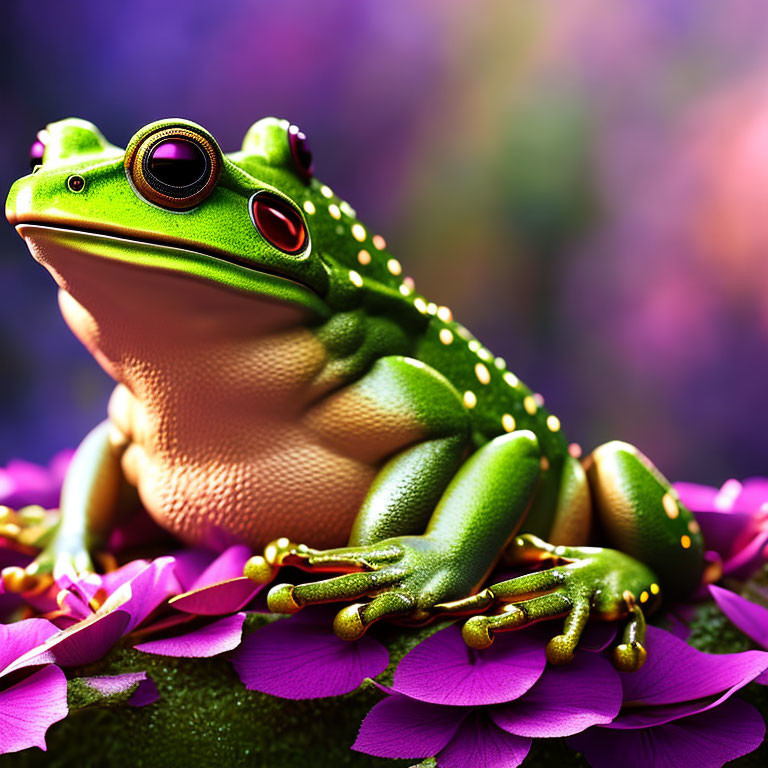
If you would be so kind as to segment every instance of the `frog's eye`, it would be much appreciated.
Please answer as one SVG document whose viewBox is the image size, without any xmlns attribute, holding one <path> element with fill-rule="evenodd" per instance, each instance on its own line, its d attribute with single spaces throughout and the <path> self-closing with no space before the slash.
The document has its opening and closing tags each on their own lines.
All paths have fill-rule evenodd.
<svg viewBox="0 0 768 768">
<path fill-rule="evenodd" d="M 221 171 L 220 154 L 215 144 L 206 136 L 190 129 L 177 127 L 157 131 L 146 136 L 126 158 L 126 167 L 137 191 L 150 202 L 172 209 L 188 209 L 200 203 L 213 190 Z"/>
<path fill-rule="evenodd" d="M 291 155 L 295 168 L 299 176 L 307 183 L 312 177 L 313 173 L 313 160 L 309 142 L 305 134 L 295 125 L 290 125 L 288 129 L 288 138 Z"/>
<path fill-rule="evenodd" d="M 303 249 L 307 241 L 307 233 L 302 217 L 296 209 L 284 200 L 268 192 L 259 192 L 252 197 L 250 202 L 252 221 L 263 237 L 272 245 L 280 250 L 290 254 L 295 254 Z"/>
</svg>

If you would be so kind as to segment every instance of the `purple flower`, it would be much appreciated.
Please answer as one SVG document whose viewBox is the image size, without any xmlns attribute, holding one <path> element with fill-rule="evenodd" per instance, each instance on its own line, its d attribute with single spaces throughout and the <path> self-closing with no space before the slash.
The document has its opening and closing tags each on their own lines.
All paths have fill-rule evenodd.
<svg viewBox="0 0 768 768">
<path fill-rule="evenodd" d="M 239 676 L 249 690 L 256 690 L 283 698 L 302 699 L 337 696 L 355 690 L 364 679 L 376 677 L 386 668 L 389 660 L 387 649 L 367 634 L 355 642 L 342 641 L 331 631 L 332 613 L 322 609 L 307 609 L 289 618 L 276 620 L 246 637 L 232 656 L 232 661 Z"/>
<path fill-rule="evenodd" d="M 752 478 L 741 482 L 734 479 L 728 480 L 720 489 L 691 483 L 676 483 L 675 488 L 679 494 L 681 501 L 693 511 L 700 526 L 707 546 L 717 552 L 723 563 L 723 573 L 744 580 L 768 561 L 768 478 Z"/>
<path fill-rule="evenodd" d="M 765 726 L 761 715 L 749 704 L 730 696 L 758 677 L 768 666 L 768 654 L 760 651 L 717 655 L 700 652 L 668 632 L 649 625 L 646 640 L 648 660 L 638 672 L 620 674 L 623 700 L 621 713 L 610 722 L 589 729 L 568 739 L 568 744 L 583 753 L 594 768 L 601 768 L 618 764 L 631 768 L 651 765 L 683 767 L 713 768 L 752 751 L 762 742 Z"/>
<path fill-rule="evenodd" d="M 74 451 L 68 450 L 56 454 L 47 467 L 18 459 L 13 460 L 5 467 L 0 469 L 0 505 L 16 508 L 34 504 L 49 508 L 58 506 L 61 487 L 64 475 L 73 455 Z"/>
<path fill-rule="evenodd" d="M 0 689 L 0 754 L 17 751 L 34 746 L 46 750 L 45 735 L 49 726 L 67 716 L 67 683 L 63 672 L 57 666 L 49 665 L 38 669 L 9 687 Z M 6 625 L 0 624 L 0 679 L 14 670 L 14 662 L 32 648 L 38 646 L 58 631 L 54 625 L 44 619 L 29 619 Z"/>
<path fill-rule="evenodd" d="M 375 756 L 412 759 L 436 756 L 440 768 L 460 768 L 477 765 L 511 768 L 520 764 L 530 749 L 532 738 L 562 737 L 579 732 L 594 725 L 611 722 L 621 706 L 621 685 L 618 674 L 602 655 L 581 650 L 569 666 L 546 668 L 545 641 L 538 626 L 501 636 L 489 650 L 475 651 L 465 646 L 458 625 L 450 625 L 423 641 L 404 657 L 395 672 L 393 686 L 387 698 L 375 705 L 364 721 L 353 749 Z M 603 639 L 593 645 L 602 648 Z"/>
</svg>

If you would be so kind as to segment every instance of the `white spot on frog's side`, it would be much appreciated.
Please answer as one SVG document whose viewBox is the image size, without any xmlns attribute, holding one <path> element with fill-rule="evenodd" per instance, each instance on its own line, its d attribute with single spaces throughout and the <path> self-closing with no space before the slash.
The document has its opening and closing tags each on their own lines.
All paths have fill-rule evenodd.
<svg viewBox="0 0 768 768">
<path fill-rule="evenodd" d="M 549 430 L 553 432 L 557 432 L 560 428 L 560 421 L 557 417 L 553 415 L 549 415 L 547 418 L 546 423 Z"/>
<path fill-rule="evenodd" d="M 534 415 L 537 410 L 537 405 L 536 401 L 533 396 L 529 395 L 524 398 L 523 405 L 526 412 L 530 415 Z"/>
<path fill-rule="evenodd" d="M 427 310 L 427 304 L 422 298 L 418 297 L 414 301 L 414 305 L 417 310 L 422 314 L 426 314 Z"/>
<path fill-rule="evenodd" d="M 346 215 L 352 218 L 356 217 L 356 212 L 346 201 L 342 201 L 340 204 L 341 211 Z"/>
<path fill-rule="evenodd" d="M 389 271 L 392 275 L 399 276 L 402 272 L 402 267 L 400 263 L 397 259 L 392 258 L 387 261 L 387 267 Z"/>
<path fill-rule="evenodd" d="M 365 266 L 371 263 L 371 254 L 366 250 L 364 249 L 359 251 L 357 258 L 360 264 Z"/>
<path fill-rule="evenodd" d="M 351 231 L 353 238 L 359 242 L 363 242 L 366 238 L 366 232 L 364 228 L 361 224 L 357 223 L 351 227 Z"/>
<path fill-rule="evenodd" d="M 477 403 L 477 398 L 474 392 L 469 390 L 464 392 L 463 399 L 463 403 L 466 408 L 474 408 Z"/>
<path fill-rule="evenodd" d="M 517 387 L 519 384 L 519 379 L 514 374 L 510 372 L 506 372 L 504 375 L 504 379 L 507 384 L 511 387 Z"/>
<path fill-rule="evenodd" d="M 336 220 L 340 219 L 341 215 L 340 209 L 337 205 L 332 203 L 328 207 L 328 211 L 332 218 L 336 219 Z"/>
<path fill-rule="evenodd" d="M 454 337 L 452 332 L 448 328 L 444 328 L 440 330 L 439 337 L 441 342 L 445 345 L 450 345 L 453 341 Z"/>
<path fill-rule="evenodd" d="M 481 384 L 486 385 L 490 382 L 491 379 L 489 369 L 482 363 L 477 363 L 475 366 L 475 373 L 478 380 Z"/>
<path fill-rule="evenodd" d="M 481 345 L 480 344 L 476 339 L 473 339 L 469 341 L 468 346 L 469 350 L 476 354 L 478 350 L 479 350 Z"/>
<path fill-rule="evenodd" d="M 408 276 L 406 276 L 403 280 L 403 284 L 407 286 L 411 292 L 412 291 L 415 290 L 415 282 L 412 277 Z"/>
<path fill-rule="evenodd" d="M 446 306 L 440 306 L 437 311 L 437 317 L 444 322 L 450 322 L 453 318 L 451 310 Z"/>
<path fill-rule="evenodd" d="M 456 331 L 459 336 L 466 341 L 470 341 L 471 337 L 471 333 L 466 328 L 462 326 L 458 326 Z"/>
<path fill-rule="evenodd" d="M 349 279 L 354 285 L 358 287 L 362 287 L 363 283 L 363 279 L 359 273 L 353 270 L 349 272 Z"/>
<path fill-rule="evenodd" d="M 412 290 L 407 284 L 404 283 L 399 286 L 399 292 L 404 296 L 408 296 L 411 294 Z"/>
<path fill-rule="evenodd" d="M 477 353 L 479 357 L 489 363 L 493 358 L 493 354 L 487 348 L 481 347 Z"/>
<path fill-rule="evenodd" d="M 317 211 L 312 201 L 308 200 L 304 202 L 303 207 L 307 214 L 312 215 Z"/>
<path fill-rule="evenodd" d="M 511 432 L 515 430 L 516 423 L 514 417 L 510 414 L 506 413 L 501 417 L 502 425 L 503 429 L 507 432 Z"/>
<path fill-rule="evenodd" d="M 494 362 L 495 367 L 500 370 L 503 370 L 506 366 L 506 361 L 503 359 L 505 358 L 497 357 Z"/>
<path fill-rule="evenodd" d="M 662 504 L 665 512 L 670 519 L 676 519 L 679 514 L 679 509 L 676 501 L 670 493 L 665 493 L 662 499 Z"/>
<path fill-rule="evenodd" d="M 427 305 L 427 313 L 430 315 L 436 315 L 437 311 L 437 306 L 434 302 L 429 302 Z"/>
<path fill-rule="evenodd" d="M 378 250 L 383 250 L 386 246 L 386 241 L 382 236 L 377 234 L 373 236 L 372 240 L 374 247 Z"/>
<path fill-rule="evenodd" d="M 329 199 L 333 196 L 333 192 L 331 188 L 326 185 L 322 185 L 320 189 L 321 194 L 328 199 Z"/>
</svg>

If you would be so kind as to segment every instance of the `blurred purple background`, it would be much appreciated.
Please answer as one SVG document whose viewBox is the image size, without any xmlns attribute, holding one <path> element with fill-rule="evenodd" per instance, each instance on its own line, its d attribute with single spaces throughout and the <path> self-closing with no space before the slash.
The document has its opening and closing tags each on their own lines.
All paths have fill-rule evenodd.
<svg viewBox="0 0 768 768">
<path fill-rule="evenodd" d="M 230 0 L 220 3 L 37 0 L 3 4 L 0 28 L 2 112 L 0 162 L 3 192 L 27 169 L 27 152 L 37 130 L 52 120 L 74 115 L 94 121 L 111 141 L 123 146 L 137 129 L 157 117 L 184 116 L 207 126 L 228 152 L 238 147 L 248 125 L 264 115 L 287 117 L 301 126 L 312 140 L 318 176 L 354 205 L 363 221 L 382 233 L 423 292 L 453 312 L 545 398 L 571 436 L 587 449 L 615 437 L 635 442 L 672 478 L 719 483 L 727 477 L 768 473 L 768 79 L 768 17 L 762 0 L 654 0 L 645 3 L 421 0 L 374 2 Z M 10 226 L 0 227 L 0 464 L 15 456 L 40 461 L 73 444 L 104 415 L 111 383 L 70 334 L 59 317 L 52 280 L 30 257 Z"/>
</svg>

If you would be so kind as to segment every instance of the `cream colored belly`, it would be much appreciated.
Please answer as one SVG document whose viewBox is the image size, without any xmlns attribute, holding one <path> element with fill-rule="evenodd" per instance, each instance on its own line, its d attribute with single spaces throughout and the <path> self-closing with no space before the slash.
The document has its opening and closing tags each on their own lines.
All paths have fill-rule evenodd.
<svg viewBox="0 0 768 768">
<path fill-rule="evenodd" d="M 233 543 L 247 543 L 256 550 L 281 535 L 322 549 L 346 544 L 353 521 L 376 471 L 372 466 L 339 454 L 321 444 L 315 436 L 299 425 L 276 421 L 260 424 L 247 435 L 234 433 L 221 440 L 217 451 L 200 455 L 171 451 L 155 451 L 137 443 L 130 444 L 123 457 L 123 466 L 127 479 L 138 487 L 143 504 L 158 523 L 188 543 L 221 549 Z"/>
</svg>

